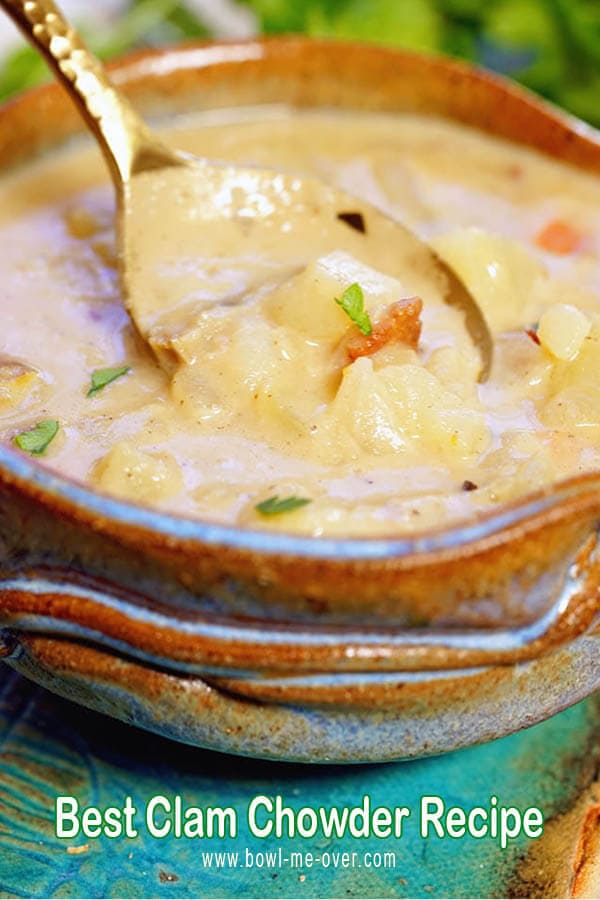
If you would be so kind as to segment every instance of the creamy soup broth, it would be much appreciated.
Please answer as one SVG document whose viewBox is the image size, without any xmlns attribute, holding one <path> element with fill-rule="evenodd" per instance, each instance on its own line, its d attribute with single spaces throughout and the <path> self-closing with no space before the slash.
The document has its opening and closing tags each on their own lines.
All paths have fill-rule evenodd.
<svg viewBox="0 0 600 900">
<path fill-rule="evenodd" d="M 444 121 L 413 116 L 262 109 L 216 113 L 179 122 L 166 133 L 172 144 L 208 157 L 313 173 L 397 217 L 425 236 L 464 279 L 486 316 L 495 340 L 494 366 L 488 383 L 478 384 L 479 358 L 458 312 L 424 295 L 415 302 L 401 281 L 367 265 L 357 253 L 329 252 L 306 260 L 306 267 L 284 282 L 228 304 L 202 282 L 202 305 L 192 327 L 182 330 L 172 371 L 164 372 L 132 326 L 121 302 L 115 245 L 113 192 L 98 151 L 83 145 L 23 168 L 0 183 L 0 439 L 12 445 L 42 421 L 59 426 L 49 443 L 20 441 L 21 452 L 35 452 L 41 464 L 105 493 L 186 516 L 227 523 L 320 535 L 400 534 L 447 526 L 557 481 L 600 468 L 600 180 L 527 151 Z M 372 333 L 366 336 L 338 302 L 351 284 L 359 284 Z M 186 278 L 194 279 L 194 264 L 185 258 Z"/>
</svg>

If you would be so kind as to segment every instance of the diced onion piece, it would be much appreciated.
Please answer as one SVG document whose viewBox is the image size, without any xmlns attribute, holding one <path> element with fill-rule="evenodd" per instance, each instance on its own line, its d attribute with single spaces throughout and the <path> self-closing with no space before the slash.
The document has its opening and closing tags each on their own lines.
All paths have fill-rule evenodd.
<svg viewBox="0 0 600 900">
<path fill-rule="evenodd" d="M 580 350 L 591 329 L 591 321 L 583 312 L 576 307 L 568 304 L 555 304 L 544 312 L 540 320 L 537 335 L 542 346 L 558 359 L 567 361 L 575 358 Z"/>
</svg>

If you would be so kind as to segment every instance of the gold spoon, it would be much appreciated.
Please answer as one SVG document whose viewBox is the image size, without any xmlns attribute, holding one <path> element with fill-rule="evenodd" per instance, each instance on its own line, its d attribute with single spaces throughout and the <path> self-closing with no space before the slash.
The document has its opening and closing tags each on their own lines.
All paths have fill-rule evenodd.
<svg viewBox="0 0 600 900">
<path fill-rule="evenodd" d="M 290 173 L 221 164 L 188 155 L 166 146 L 149 128 L 111 82 L 105 69 L 51 0 L 0 0 L 1 5 L 46 59 L 75 102 L 106 157 L 117 192 L 121 274 L 126 306 L 133 321 L 164 367 L 170 369 L 177 357 L 177 337 L 193 328 L 207 302 L 243 302 L 243 298 L 267 285 L 280 283 L 315 258 L 333 250 L 343 250 L 390 275 L 397 275 L 409 290 L 426 298 L 433 293 L 464 313 L 466 327 L 481 356 L 480 381 L 488 377 L 492 359 L 492 338 L 481 310 L 456 273 L 417 235 L 371 206 L 314 178 Z"/>
</svg>

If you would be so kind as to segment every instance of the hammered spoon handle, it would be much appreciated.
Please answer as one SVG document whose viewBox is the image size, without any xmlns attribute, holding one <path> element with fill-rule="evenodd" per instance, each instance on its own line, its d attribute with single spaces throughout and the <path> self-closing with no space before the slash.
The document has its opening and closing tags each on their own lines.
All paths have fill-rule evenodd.
<svg viewBox="0 0 600 900">
<path fill-rule="evenodd" d="M 122 94 L 113 85 L 104 66 L 89 50 L 78 32 L 66 19 L 52 0 L 0 0 L 0 7 L 4 9 L 30 42 L 40 51 L 59 80 L 63 84 L 96 137 L 107 160 L 113 178 L 118 186 L 126 183 L 132 174 L 148 169 L 181 164 L 181 157 L 156 137 Z"/>
</svg>

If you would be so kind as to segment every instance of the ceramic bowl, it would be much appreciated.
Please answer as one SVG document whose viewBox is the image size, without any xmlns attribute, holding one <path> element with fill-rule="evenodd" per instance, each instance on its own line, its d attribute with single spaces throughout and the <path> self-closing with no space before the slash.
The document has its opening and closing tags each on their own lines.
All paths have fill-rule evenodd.
<svg viewBox="0 0 600 900">
<path fill-rule="evenodd" d="M 41 684 L 84 705 L 180 741 L 244 755 L 313 762 L 359 762 L 415 757 L 497 737 L 535 722 L 586 696 L 600 684 L 600 633 L 594 628 L 600 603 L 597 531 L 600 518 L 600 474 L 568 481 L 460 526 L 414 538 L 331 540 L 239 529 L 173 517 L 102 496 L 49 472 L 3 445 L 0 449 L 0 652 L 7 664 Z M 600 174 L 600 135 L 507 82 L 460 63 L 372 47 L 287 38 L 243 43 L 192 45 L 131 56 L 113 68 L 115 80 L 144 114 L 157 117 L 203 109 L 284 102 L 294 106 L 418 112 L 448 117 Z M 29 93 L 0 110 L 0 171 L 7 171 L 80 135 L 83 126 L 59 87 L 50 86 Z"/>
</svg>

